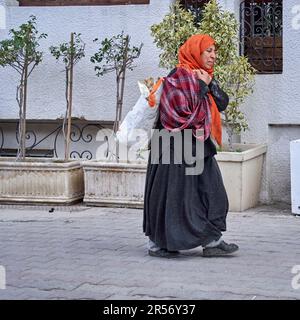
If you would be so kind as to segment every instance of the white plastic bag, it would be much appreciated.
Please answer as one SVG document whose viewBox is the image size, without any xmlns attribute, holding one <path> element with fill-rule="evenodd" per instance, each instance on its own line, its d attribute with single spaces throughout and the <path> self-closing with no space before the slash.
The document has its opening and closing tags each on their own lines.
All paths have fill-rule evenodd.
<svg viewBox="0 0 300 320">
<path fill-rule="evenodd" d="M 118 130 L 116 134 L 119 143 L 128 145 L 126 146 L 131 148 L 134 144 L 137 151 L 143 148 L 147 148 L 148 143 L 151 136 L 151 129 L 153 128 L 158 116 L 158 108 L 163 87 L 163 77 L 155 83 L 151 92 L 145 84 L 141 82 L 138 82 L 139 87 L 141 94 L 138 100 L 134 106 L 128 113 L 125 117 Z"/>
</svg>

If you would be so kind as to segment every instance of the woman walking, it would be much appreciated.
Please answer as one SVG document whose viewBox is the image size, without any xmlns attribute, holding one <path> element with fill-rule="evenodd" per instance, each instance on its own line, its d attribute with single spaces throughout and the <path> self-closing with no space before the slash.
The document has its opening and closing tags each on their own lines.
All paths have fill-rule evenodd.
<svg viewBox="0 0 300 320">
<path fill-rule="evenodd" d="M 199 246 L 203 246 L 203 256 L 207 257 L 227 255 L 236 252 L 239 247 L 235 244 L 229 244 L 222 240 L 222 232 L 226 230 L 226 218 L 228 210 L 228 200 L 226 192 L 218 165 L 214 157 L 217 153 L 215 143 L 221 145 L 222 141 L 221 120 L 220 113 L 226 109 L 229 100 L 227 95 L 213 78 L 213 70 L 216 59 L 216 52 L 215 41 L 210 36 L 203 34 L 198 34 L 189 38 L 180 48 L 178 53 L 179 63 L 171 72 L 165 80 L 159 108 L 159 117 L 156 128 L 181 133 L 186 129 L 192 129 L 192 149 L 195 150 L 197 141 L 196 130 L 202 130 L 204 143 L 204 154 L 201 159 L 204 163 L 204 168 L 201 174 L 187 175 L 185 170 L 191 166 L 184 159 L 181 164 L 173 160 L 178 157 L 173 139 L 169 143 L 170 164 L 163 164 L 161 160 L 163 151 L 161 144 L 159 150 L 159 163 L 151 163 L 151 150 L 148 164 L 145 189 L 143 231 L 149 238 L 148 253 L 152 256 L 170 258 L 178 256 L 180 250 L 192 249 Z"/>
</svg>

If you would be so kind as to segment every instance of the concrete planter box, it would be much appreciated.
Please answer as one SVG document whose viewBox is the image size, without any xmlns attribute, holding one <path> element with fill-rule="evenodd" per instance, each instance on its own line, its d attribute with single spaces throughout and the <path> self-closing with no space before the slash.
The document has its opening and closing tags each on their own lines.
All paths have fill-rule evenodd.
<svg viewBox="0 0 300 320">
<path fill-rule="evenodd" d="M 84 202 L 89 205 L 123 207 L 142 208 L 143 204 L 144 192 L 146 175 L 147 163 L 139 163 L 135 164 L 131 163 L 119 163 L 95 161 L 86 161 L 82 163 L 84 173 L 85 189 Z"/>
<path fill-rule="evenodd" d="M 235 150 L 240 148 L 241 152 L 219 152 L 216 156 L 222 175 L 225 187 L 228 195 L 230 208 L 228 210 L 235 212 L 240 212 L 256 206 L 258 202 L 261 184 L 262 170 L 264 155 L 267 150 L 267 146 L 265 145 L 234 144 Z"/>
<path fill-rule="evenodd" d="M 143 203 L 147 163 L 140 163 L 136 164 L 130 163 L 117 163 L 98 161 L 84 161 L 82 164 L 84 173 L 85 189 L 84 201 L 87 205 L 143 208 Z M 267 149 L 266 145 L 254 145 L 234 144 L 236 149 L 241 149 L 243 152 L 219 152 L 216 158 L 220 167 L 230 203 L 230 211 L 240 212 L 257 205 L 260 190 L 262 171 L 263 159 Z"/>
<path fill-rule="evenodd" d="M 22 162 L 17 162 L 12 158 L 0 158 L 0 201 L 7 203 L 26 203 L 61 204 L 70 204 L 82 199 L 84 194 L 83 172 L 80 161 L 74 161 L 64 162 L 58 159 L 57 160 L 41 158 L 28 158 Z"/>
</svg>

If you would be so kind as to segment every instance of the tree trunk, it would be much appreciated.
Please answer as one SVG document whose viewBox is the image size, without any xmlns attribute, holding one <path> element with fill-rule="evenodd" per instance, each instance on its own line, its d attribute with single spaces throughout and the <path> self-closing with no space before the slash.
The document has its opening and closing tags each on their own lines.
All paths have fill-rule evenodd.
<svg viewBox="0 0 300 320">
<path fill-rule="evenodd" d="M 20 123 L 21 121 L 20 134 L 20 150 L 21 154 L 20 155 L 22 160 L 24 161 L 26 156 L 26 117 L 27 97 L 27 90 L 28 70 L 28 64 L 27 55 L 25 59 L 24 72 L 24 76 L 23 80 L 22 89 L 21 112 L 21 116 Z"/>
<path fill-rule="evenodd" d="M 127 60 L 128 56 L 128 52 L 129 40 L 130 40 L 128 36 L 127 35 L 126 40 L 124 52 L 124 57 L 121 75 L 121 91 L 120 102 L 119 117 L 119 121 L 121 121 L 122 113 L 123 101 L 125 84 L 126 68 Z"/>
<path fill-rule="evenodd" d="M 120 122 L 122 117 L 123 100 L 124 96 L 125 80 L 126 71 L 126 67 L 128 55 L 129 38 L 127 35 L 125 42 L 124 52 L 122 69 L 121 69 L 118 80 L 117 99 L 117 106 L 115 123 L 114 128 L 114 132 L 116 133 L 119 129 Z M 120 142 L 116 141 L 116 154 L 117 162 L 119 162 L 119 143 Z"/>
<path fill-rule="evenodd" d="M 226 126 L 226 130 L 228 138 L 228 141 L 229 151 L 231 151 L 232 153 L 233 149 L 233 130 L 229 124 L 228 123 L 228 117 L 225 111 Z"/>
<path fill-rule="evenodd" d="M 121 75 L 117 74 L 116 81 L 117 88 L 116 99 L 116 110 L 115 119 L 114 123 L 113 128 L 114 133 L 116 133 L 118 129 L 118 117 L 119 113 L 120 99 L 120 76 Z"/>
<path fill-rule="evenodd" d="M 65 161 L 69 161 L 70 143 L 71 123 L 72 107 L 72 102 L 73 82 L 73 62 L 74 58 L 73 49 L 72 51 L 74 44 L 74 35 L 75 34 L 71 33 L 71 49 L 70 66 L 69 75 L 68 90 L 68 94 L 67 113 L 68 120 L 67 129 L 66 143 L 65 156 Z"/>
</svg>

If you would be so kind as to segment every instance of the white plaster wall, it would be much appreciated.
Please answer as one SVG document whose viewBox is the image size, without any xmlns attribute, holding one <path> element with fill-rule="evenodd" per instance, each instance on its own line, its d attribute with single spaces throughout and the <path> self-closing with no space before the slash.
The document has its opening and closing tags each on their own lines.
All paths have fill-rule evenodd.
<svg viewBox="0 0 300 320">
<path fill-rule="evenodd" d="M 285 124 L 291 123 L 293 124 L 298 123 L 300 126 L 300 92 L 299 88 L 300 72 L 300 52 L 299 48 L 300 44 L 300 30 L 293 30 L 292 25 L 293 15 L 291 11 L 293 5 L 299 5 L 298 0 L 291 0 L 284 3 L 283 32 L 283 51 L 284 61 L 282 74 L 274 75 L 256 75 L 256 82 L 255 91 L 252 96 L 248 98 L 244 108 L 251 126 L 251 130 L 244 135 L 243 138 L 249 140 L 262 142 L 267 140 L 268 134 L 268 124 L 272 123 Z"/>
<path fill-rule="evenodd" d="M 257 75 L 255 88 L 252 96 L 247 98 L 246 102 L 242 107 L 249 122 L 250 130 L 242 134 L 242 142 L 255 143 L 259 142 L 263 143 L 267 143 L 269 148 L 264 166 L 264 170 L 262 180 L 262 188 L 260 196 L 260 200 L 265 203 L 281 201 L 290 203 L 290 180 L 289 141 L 300 138 L 300 61 L 300 29 L 297 30 L 293 28 L 292 23 L 296 16 L 292 12 L 293 7 L 300 4 L 298 0 L 284 1 L 283 24 L 283 55 L 284 61 L 282 74 L 274 75 Z M 237 16 L 240 1 L 235 1 L 231 2 Z M 223 0 L 223 3 L 227 2 L 227 6 L 229 1 Z M 298 20 L 300 24 L 300 16 Z"/>
<path fill-rule="evenodd" d="M 41 45 L 40 49 L 45 52 L 43 61 L 32 74 L 29 81 L 28 104 L 28 119 L 56 119 L 62 117 L 65 111 L 64 88 L 64 80 L 63 65 L 55 60 L 50 54 L 48 49 L 50 45 L 55 45 L 68 40 L 72 31 L 82 33 L 82 38 L 86 43 L 86 56 L 75 68 L 73 108 L 73 116 L 91 120 L 102 120 L 107 121 L 114 120 L 115 106 L 115 80 L 112 74 L 106 75 L 101 78 L 95 77 L 94 66 L 89 60 L 97 49 L 97 45 L 92 40 L 96 37 L 100 39 L 118 34 L 123 30 L 131 36 L 133 46 L 144 42 L 141 57 L 134 63 L 138 66 L 134 70 L 127 73 L 127 82 L 125 90 L 123 117 L 136 101 L 139 95 L 137 81 L 150 76 L 157 77 L 165 74 L 167 72 L 158 68 L 158 51 L 153 43 L 153 39 L 150 34 L 150 25 L 159 22 L 168 10 L 172 0 L 151 0 L 149 5 L 96 6 L 46 7 L 21 7 L 8 5 L 6 9 L 7 30 L 0 30 L 0 41 L 8 36 L 8 29 L 15 28 L 27 20 L 32 13 L 37 17 L 38 31 L 48 34 L 48 38 L 40 41 Z M 0 68 L 0 119 L 14 119 L 18 117 L 18 110 L 15 98 L 15 94 L 17 82 L 17 73 L 9 68 Z M 0 5 L 5 0 L 0 0 Z"/>
<path fill-rule="evenodd" d="M 264 164 L 262 180 L 262 187 L 260 197 L 261 203 L 282 202 L 290 203 L 290 158 L 289 141 L 300 138 L 300 29 L 300 14 L 296 15 L 292 10 L 296 6 L 300 7 L 300 2 L 297 0 L 290 0 L 288 1 L 283 1 L 284 5 L 283 20 L 283 54 L 284 62 L 282 74 L 275 75 L 256 75 L 256 83 L 253 95 L 247 98 L 242 108 L 246 115 L 250 129 L 241 135 L 242 142 L 249 143 L 268 143 L 268 152 Z M 219 0 L 220 5 L 225 9 L 234 12 L 239 21 L 239 7 L 242 0 Z M 293 28 L 293 23 L 299 25 L 298 29 Z M 226 133 L 224 130 L 224 141 L 226 138 Z"/>
<path fill-rule="evenodd" d="M 76 69 L 74 105 L 74 116 L 83 116 L 87 119 L 94 120 L 113 120 L 114 110 L 114 81 L 112 76 L 106 76 L 100 80 L 94 76 L 93 67 L 89 62 L 89 57 L 96 49 L 91 42 L 92 38 L 110 36 L 117 33 L 122 29 L 131 34 L 133 43 L 145 42 L 143 52 L 136 69 L 128 74 L 128 81 L 125 94 L 125 114 L 138 96 L 136 81 L 150 75 L 163 75 L 165 71 L 158 69 L 158 52 L 152 41 L 149 30 L 150 25 L 161 20 L 172 0 L 151 0 L 150 6 L 86 7 L 50 8 L 25 8 L 9 7 L 7 17 L 9 26 L 15 26 L 26 20 L 30 13 L 37 14 L 39 21 L 39 31 L 49 33 L 49 38 L 41 47 L 46 50 L 50 44 L 54 44 L 66 40 L 71 31 L 81 31 L 84 39 L 89 43 L 87 57 Z M 290 202 L 290 182 L 289 141 L 300 137 L 300 30 L 293 29 L 292 22 L 296 15 L 292 13 L 292 8 L 296 5 L 300 5 L 299 0 L 284 1 L 283 25 L 284 67 L 283 73 L 278 75 L 257 75 L 255 89 L 253 95 L 247 98 L 246 102 L 242 107 L 249 122 L 250 130 L 242 134 L 242 142 L 257 143 L 267 143 L 269 148 L 264 165 L 260 198 L 261 202 L 266 203 L 277 201 Z M 54 59 L 47 53 L 43 65 L 39 67 L 31 79 L 29 99 L 30 99 L 29 118 L 40 119 L 55 119 L 64 113 L 64 82 L 63 75 L 58 72 L 63 68 L 55 63 Z M 17 114 L 17 107 L 14 99 L 16 82 L 14 73 L 0 69 L 0 118 L 15 118 Z M 218 0 L 224 9 L 231 10 L 239 20 L 239 8 L 240 0 Z M 0 30 L 0 40 L 7 34 Z M 5 0 L 0 0 L 0 4 Z"/>
<path fill-rule="evenodd" d="M 18 6 L 19 4 L 20 3 L 16 0 L 1 0 L 8 6 Z"/>
<path fill-rule="evenodd" d="M 2 30 L 6 28 L 6 8 L 5 4 L 6 6 L 5 0 L 0 0 L 0 30 Z"/>
</svg>

